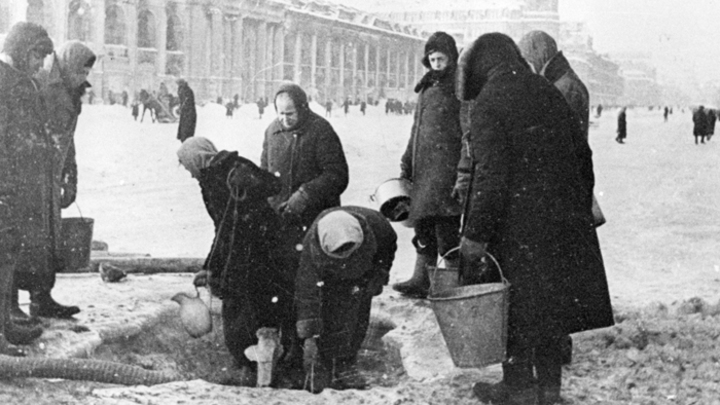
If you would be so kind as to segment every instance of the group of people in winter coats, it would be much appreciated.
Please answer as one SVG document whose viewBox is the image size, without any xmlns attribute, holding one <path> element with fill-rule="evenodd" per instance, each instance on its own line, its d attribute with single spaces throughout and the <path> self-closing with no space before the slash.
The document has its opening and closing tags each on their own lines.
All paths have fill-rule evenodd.
<svg viewBox="0 0 720 405">
<path fill-rule="evenodd" d="M 425 298 L 430 291 L 429 273 L 441 258 L 459 269 L 461 284 L 465 285 L 499 280 L 498 269 L 485 265 L 486 254 L 492 254 L 510 284 L 507 359 L 503 364 L 503 380 L 495 385 L 479 381 L 472 390 L 483 402 L 510 404 L 560 404 L 562 366 L 572 360 L 572 333 L 613 325 L 613 315 L 602 257 L 595 228 L 605 221 L 593 193 L 594 181 L 592 154 L 588 143 L 589 93 L 551 37 L 543 31 L 532 31 L 517 44 L 509 37 L 499 33 L 483 34 L 458 54 L 454 39 L 441 31 L 432 35 L 426 43 L 423 63 L 429 70 L 416 87 L 418 104 L 408 145 L 401 161 L 401 176 L 412 182 L 410 215 L 415 231 L 413 242 L 417 255 L 412 278 L 392 287 L 407 297 Z"/>
<path fill-rule="evenodd" d="M 715 124 L 718 118 L 717 111 L 713 109 L 706 108 L 701 104 L 693 113 L 692 117 L 694 126 L 693 129 L 693 133 L 696 145 L 700 143 L 704 144 L 706 139 L 709 141 L 714 133 Z"/>
<path fill-rule="evenodd" d="M 482 34 L 459 54 L 453 37 L 438 31 L 427 40 L 422 62 L 429 70 L 415 87 L 418 101 L 408 145 L 400 160 L 400 176 L 412 183 L 409 219 L 414 224 L 416 259 L 411 278 L 392 287 L 410 299 L 426 299 L 430 293 L 430 270 L 442 259 L 459 269 L 461 285 L 498 281 L 500 269 L 510 285 L 507 354 L 501 383 L 477 382 L 472 391 L 484 402 L 512 404 L 552 404 L 561 402 L 562 365 L 572 361 L 572 333 L 614 325 L 612 309 L 596 228 L 605 221 L 594 194 L 594 171 L 588 139 L 589 107 L 587 90 L 549 34 L 533 30 L 517 44 L 503 33 Z M 219 151 L 205 138 L 187 138 L 177 153 L 181 162 L 200 183 L 204 200 L 218 232 L 204 269 L 196 276 L 195 285 L 207 285 L 222 298 L 226 343 L 241 368 L 252 374 L 253 365 L 241 352 L 256 341 L 253 331 L 262 326 L 282 328 L 286 370 L 313 370 L 315 389 L 363 386 L 340 381 L 354 365 L 369 322 L 370 303 L 388 281 L 398 239 L 388 220 L 375 210 L 341 205 L 340 196 L 348 185 L 348 168 L 341 142 L 329 122 L 310 110 L 305 92 L 296 84 L 283 84 L 272 99 L 278 117 L 266 130 L 259 167 L 235 152 Z M 485 265 L 488 253 L 496 259 L 499 268 Z"/>
<path fill-rule="evenodd" d="M 348 186 L 348 166 L 340 139 L 328 121 L 310 110 L 306 93 L 297 84 L 287 83 L 279 87 L 273 99 L 277 117 L 266 129 L 259 166 L 235 152 L 217 150 L 209 140 L 198 136 L 185 140 L 178 151 L 179 161 L 199 182 L 208 212 L 215 224 L 216 236 L 203 270 L 197 274 L 194 282 L 196 286 L 209 286 L 212 293 L 223 300 L 222 314 L 226 345 L 235 359 L 244 382 L 252 385 L 258 366 L 245 356 L 245 349 L 257 343 L 256 332 L 259 328 L 268 327 L 280 329 L 285 353 L 278 367 L 283 371 L 275 384 L 303 387 L 304 376 L 311 375 L 309 390 L 317 393 L 326 387 L 343 388 L 365 386 L 361 375 L 355 371 L 357 355 L 369 325 L 371 300 L 387 284 L 396 249 L 396 234 L 388 220 L 375 210 L 354 206 L 341 206 L 340 196 Z"/>
<path fill-rule="evenodd" d="M 81 98 L 89 86 L 87 78 L 96 58 L 92 50 L 79 41 L 69 41 L 57 49 L 44 28 L 34 23 L 20 22 L 12 27 L 5 40 L 0 58 L 0 136 L 3 146 L 0 150 L 0 170 L 3 174 L 0 183 L 0 295 L 0 354 L 22 355 L 23 351 L 16 345 L 28 344 L 42 334 L 38 317 L 70 318 L 81 310 L 77 307 L 58 304 L 51 296 L 57 272 L 65 270 L 67 264 L 61 249 L 61 210 L 71 205 L 76 199 L 78 175 L 75 157 L 74 133 L 81 110 Z M 25 313 L 18 305 L 18 289 L 27 290 L 30 295 L 30 314 Z"/>
</svg>

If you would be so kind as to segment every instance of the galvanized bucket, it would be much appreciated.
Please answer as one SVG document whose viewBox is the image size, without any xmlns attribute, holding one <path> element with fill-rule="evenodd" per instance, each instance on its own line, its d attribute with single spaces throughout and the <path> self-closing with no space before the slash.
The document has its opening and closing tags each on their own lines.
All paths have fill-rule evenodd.
<svg viewBox="0 0 720 405">
<path fill-rule="evenodd" d="M 94 219 L 85 217 L 61 218 L 61 253 L 64 260 L 65 271 L 72 272 L 89 267 L 90 263 Z"/>
<path fill-rule="evenodd" d="M 477 284 L 454 288 L 439 292 L 429 297 L 432 307 L 455 366 L 463 368 L 478 368 L 502 362 L 506 359 L 507 328 L 508 317 L 509 289 L 510 285 L 501 272 L 502 282 L 498 283 Z"/>
</svg>

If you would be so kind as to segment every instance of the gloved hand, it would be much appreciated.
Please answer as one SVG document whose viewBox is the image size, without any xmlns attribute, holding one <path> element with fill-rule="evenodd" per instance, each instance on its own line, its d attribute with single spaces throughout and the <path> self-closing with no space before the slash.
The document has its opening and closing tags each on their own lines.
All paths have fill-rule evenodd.
<svg viewBox="0 0 720 405">
<path fill-rule="evenodd" d="M 471 178 L 470 173 L 458 172 L 455 184 L 451 193 L 451 197 L 457 201 L 461 206 L 464 206 L 467 195 L 469 188 Z"/>
<path fill-rule="evenodd" d="M 195 275 L 193 281 L 194 286 L 197 287 L 203 287 L 208 285 L 209 284 L 210 276 L 210 272 L 206 270 L 199 270 Z"/>
<path fill-rule="evenodd" d="M 293 215 L 299 215 L 303 213 L 307 208 L 309 204 L 309 197 L 307 193 L 301 188 L 300 188 L 291 195 L 289 199 L 285 202 L 281 203 L 279 207 L 279 211 L 284 215 L 288 214 Z"/>
<path fill-rule="evenodd" d="M 487 242 L 477 242 L 469 239 L 465 237 L 462 237 L 460 245 L 460 252 L 463 260 L 469 263 L 476 263 L 481 262 L 484 258 L 486 254 L 487 250 Z"/>
<path fill-rule="evenodd" d="M 381 294 L 383 290 L 384 285 L 387 285 L 389 279 L 389 275 L 387 270 L 383 269 L 377 269 L 374 277 L 370 279 L 367 285 L 367 292 L 371 294 L 371 296 L 376 296 Z"/>
<path fill-rule="evenodd" d="M 77 190 L 77 183 L 67 180 L 61 184 L 61 191 L 60 206 L 64 209 L 69 207 L 76 200 Z"/>
</svg>

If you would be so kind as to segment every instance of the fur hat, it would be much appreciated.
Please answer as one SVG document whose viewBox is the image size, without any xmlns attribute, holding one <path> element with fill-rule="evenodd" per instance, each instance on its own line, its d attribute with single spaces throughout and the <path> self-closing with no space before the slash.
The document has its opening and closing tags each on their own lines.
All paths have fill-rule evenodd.
<svg viewBox="0 0 720 405">
<path fill-rule="evenodd" d="M 17 22 L 11 29 L 4 41 L 2 52 L 8 55 L 13 59 L 14 63 L 22 65 L 27 63 L 27 55 L 30 50 L 35 50 L 44 57 L 53 52 L 53 43 L 44 27 L 37 24 L 28 22 Z"/>
<path fill-rule="evenodd" d="M 429 69 L 431 68 L 429 61 L 429 55 L 435 52 L 440 52 L 446 55 L 449 60 L 449 64 L 454 65 L 457 63 L 458 57 L 458 52 L 456 43 L 453 37 L 446 33 L 441 31 L 439 31 L 432 34 L 425 45 L 424 57 L 422 59 L 422 64 Z"/>
</svg>

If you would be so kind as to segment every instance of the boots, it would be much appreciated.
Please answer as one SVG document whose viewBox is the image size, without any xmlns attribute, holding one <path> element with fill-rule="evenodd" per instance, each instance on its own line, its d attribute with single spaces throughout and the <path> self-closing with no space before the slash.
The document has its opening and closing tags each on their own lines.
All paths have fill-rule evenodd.
<svg viewBox="0 0 720 405">
<path fill-rule="evenodd" d="M 35 325 L 41 322 L 39 319 L 31 317 L 23 311 L 19 306 L 18 291 L 17 287 L 13 286 L 11 292 L 9 304 L 10 318 L 12 322 L 18 325 Z"/>
<path fill-rule="evenodd" d="M 14 264 L 7 264 L 7 262 L 0 265 L 0 354 L 5 354 L 15 356 L 20 356 L 25 355 L 23 351 L 17 348 L 10 347 L 8 344 L 19 345 L 24 345 L 28 344 L 39 337 L 42 333 L 42 329 L 38 327 L 33 327 L 27 328 L 17 325 L 11 321 L 10 313 L 13 283 Z M 4 254 L 2 259 L 8 259 L 12 255 Z"/>
<path fill-rule="evenodd" d="M 436 254 L 431 255 L 418 253 L 412 277 L 406 281 L 394 284 L 392 288 L 407 297 L 426 299 L 430 286 L 430 282 L 427 267 L 436 265 L 437 258 Z"/>
<path fill-rule="evenodd" d="M 30 294 L 31 299 L 30 310 L 30 315 L 33 317 L 43 317 L 67 319 L 80 312 L 80 309 L 76 306 L 65 306 L 58 303 L 51 297 L 49 290 L 42 290 L 38 291 L 31 291 Z"/>
</svg>

